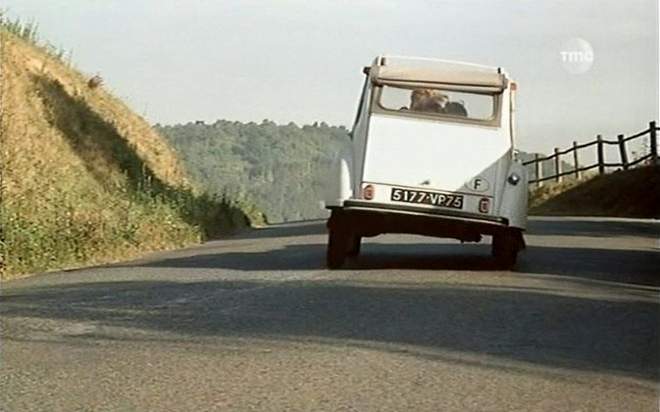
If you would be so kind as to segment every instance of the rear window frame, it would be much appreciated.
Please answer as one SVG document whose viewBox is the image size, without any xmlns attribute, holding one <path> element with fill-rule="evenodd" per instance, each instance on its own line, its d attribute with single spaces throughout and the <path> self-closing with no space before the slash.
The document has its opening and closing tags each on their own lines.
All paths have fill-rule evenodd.
<svg viewBox="0 0 660 412">
<path fill-rule="evenodd" d="M 481 119 L 436 113 L 407 110 L 399 110 L 386 107 L 381 104 L 381 99 L 384 87 L 390 87 L 412 91 L 420 87 L 419 83 L 409 86 L 399 84 L 389 84 L 386 82 L 380 81 L 372 83 L 373 90 L 371 98 L 371 112 L 374 113 L 395 116 L 447 122 L 496 127 L 501 127 L 502 105 L 502 97 L 504 90 L 499 92 L 477 92 L 473 90 L 462 89 L 455 86 L 442 88 L 442 85 L 430 83 L 422 85 L 425 88 L 444 91 L 451 91 L 484 95 L 493 97 L 493 117 L 486 119 Z"/>
</svg>

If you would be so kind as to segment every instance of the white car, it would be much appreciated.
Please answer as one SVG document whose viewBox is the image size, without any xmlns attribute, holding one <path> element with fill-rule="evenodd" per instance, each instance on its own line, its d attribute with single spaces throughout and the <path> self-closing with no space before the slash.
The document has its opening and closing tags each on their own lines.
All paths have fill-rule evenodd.
<svg viewBox="0 0 660 412">
<path fill-rule="evenodd" d="M 352 133 L 352 151 L 339 156 L 325 204 L 332 212 L 327 224 L 329 231 L 327 264 L 331 269 L 342 266 L 347 256 L 358 255 L 362 238 L 387 233 L 406 233 L 458 239 L 467 242 L 479 242 L 484 234 L 493 237 L 492 254 L 503 267 L 512 267 L 520 250 L 524 247 L 523 233 L 527 220 L 527 174 L 514 149 L 514 100 L 516 85 L 501 68 L 432 59 L 391 56 L 379 56 L 364 71 L 366 76 Z"/>
</svg>

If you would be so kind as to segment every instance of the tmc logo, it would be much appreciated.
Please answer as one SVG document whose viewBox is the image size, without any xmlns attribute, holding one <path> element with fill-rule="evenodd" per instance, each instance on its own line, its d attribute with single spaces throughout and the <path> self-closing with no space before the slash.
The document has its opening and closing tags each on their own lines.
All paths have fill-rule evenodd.
<svg viewBox="0 0 660 412">
<path fill-rule="evenodd" d="M 590 43 L 583 39 L 579 38 L 575 38 L 565 42 L 559 53 L 561 62 L 563 66 L 569 73 L 576 74 L 581 74 L 586 72 L 590 69 L 594 62 L 595 58 L 593 49 Z"/>
</svg>

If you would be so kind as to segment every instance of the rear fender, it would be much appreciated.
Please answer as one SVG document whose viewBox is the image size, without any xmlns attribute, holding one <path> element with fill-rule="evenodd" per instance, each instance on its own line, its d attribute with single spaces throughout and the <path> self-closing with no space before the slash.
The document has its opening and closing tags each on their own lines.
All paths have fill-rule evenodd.
<svg viewBox="0 0 660 412">
<path fill-rule="evenodd" d="M 517 228 L 524 230 L 527 225 L 528 199 L 528 178 L 527 171 L 520 161 L 512 161 L 507 173 L 502 194 L 502 201 L 500 205 L 499 215 L 507 219 L 510 227 Z M 509 179 L 514 173 L 521 178 L 516 185 L 512 184 Z"/>
<path fill-rule="evenodd" d="M 345 153 L 341 153 L 334 161 L 330 171 L 325 177 L 325 193 L 322 201 L 323 207 L 339 207 L 343 205 L 344 200 L 350 199 L 353 195 L 352 182 L 352 164 L 351 157 Z"/>
</svg>

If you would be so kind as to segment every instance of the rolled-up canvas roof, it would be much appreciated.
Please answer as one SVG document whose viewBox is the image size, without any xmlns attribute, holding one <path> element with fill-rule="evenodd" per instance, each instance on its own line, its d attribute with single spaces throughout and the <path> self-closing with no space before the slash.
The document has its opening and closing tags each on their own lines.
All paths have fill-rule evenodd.
<svg viewBox="0 0 660 412">
<path fill-rule="evenodd" d="M 377 83 L 414 87 L 427 87 L 431 84 L 452 89 L 460 89 L 481 92 L 500 92 L 506 88 L 507 81 L 504 75 L 494 70 L 485 70 L 468 67 L 462 68 L 428 68 L 393 66 L 386 66 L 375 65 L 371 70 L 372 79 Z"/>
</svg>

